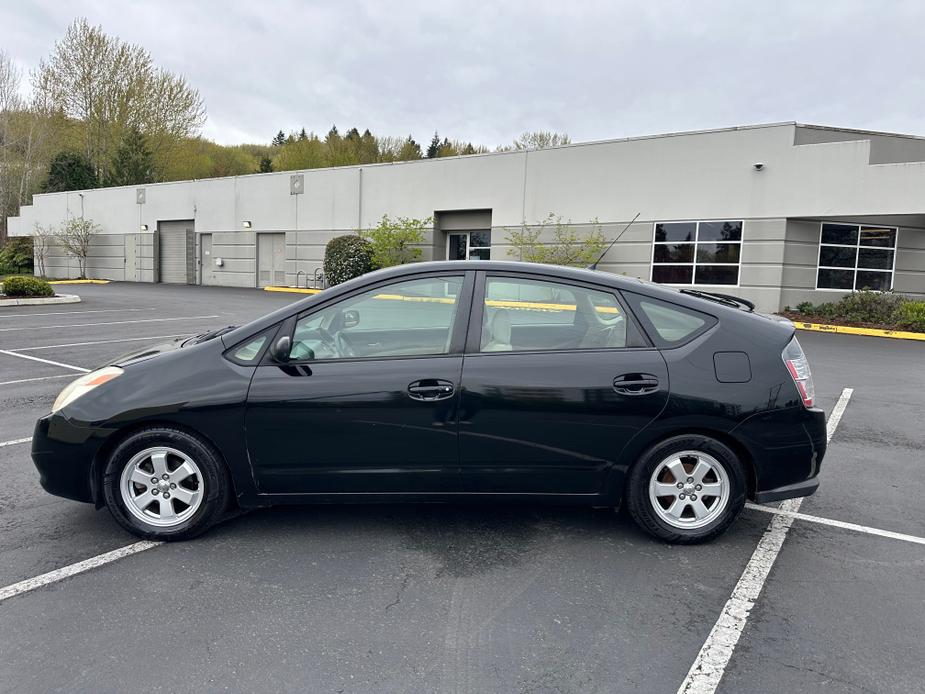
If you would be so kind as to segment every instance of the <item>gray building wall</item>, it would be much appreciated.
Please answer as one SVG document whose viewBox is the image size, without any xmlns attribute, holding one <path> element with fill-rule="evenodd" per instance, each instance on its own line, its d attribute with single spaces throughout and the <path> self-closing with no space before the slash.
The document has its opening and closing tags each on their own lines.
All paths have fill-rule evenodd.
<svg viewBox="0 0 925 694">
<path fill-rule="evenodd" d="M 383 215 L 436 219 L 422 250 L 422 259 L 444 258 L 448 231 L 492 225 L 492 258 L 511 259 L 506 236 L 521 224 L 535 225 L 552 211 L 582 231 L 596 218 L 610 240 L 639 212 L 639 218 L 605 257 L 600 269 L 650 279 L 654 223 L 661 221 L 740 220 L 744 222 L 739 287 L 712 286 L 713 290 L 737 292 L 767 310 L 802 301 L 835 299 L 839 293 L 815 291 L 820 221 L 826 219 L 900 225 L 894 288 L 917 296 L 925 293 L 925 139 L 788 123 L 581 144 L 544 150 L 501 153 L 431 160 L 146 185 L 141 203 L 135 186 L 41 195 L 8 222 L 11 235 L 28 235 L 35 224 L 58 225 L 68 217 L 82 214 L 101 226 L 88 272 L 97 277 L 143 281 L 154 280 L 158 223 L 192 218 L 197 235 L 191 263 L 200 261 L 199 234 L 212 234 L 212 262 L 221 257 L 222 265 L 210 267 L 216 285 L 256 287 L 256 234 L 285 233 L 285 274 L 287 285 L 305 284 L 322 265 L 325 244 L 334 236 L 374 227 Z M 57 254 L 48 265 L 53 277 L 75 276 L 77 264 Z M 133 238 L 139 254 L 129 269 L 132 247 L 125 237 Z M 194 275 L 200 282 L 204 271 L 196 266 Z"/>
</svg>

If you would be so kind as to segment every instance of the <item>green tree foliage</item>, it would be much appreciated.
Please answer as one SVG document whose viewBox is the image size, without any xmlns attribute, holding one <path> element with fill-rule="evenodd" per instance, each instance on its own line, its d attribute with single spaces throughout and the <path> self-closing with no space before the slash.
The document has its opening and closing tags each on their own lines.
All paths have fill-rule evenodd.
<svg viewBox="0 0 925 694">
<path fill-rule="evenodd" d="M 274 171 L 272 160 L 268 155 L 264 155 L 260 160 L 258 172 L 263 173 L 268 173 Z"/>
<path fill-rule="evenodd" d="M 199 94 L 184 78 L 156 66 L 150 54 L 143 48 L 106 34 L 100 26 L 92 26 L 81 17 L 70 24 L 62 39 L 55 44 L 50 56 L 40 62 L 33 78 L 33 89 L 41 110 L 60 113 L 77 125 L 81 151 L 103 181 L 108 179 L 107 170 L 124 135 L 133 127 L 145 133 L 157 166 L 163 165 L 170 158 L 173 148 L 180 140 L 197 134 L 205 120 L 205 110 Z"/>
<path fill-rule="evenodd" d="M 376 227 L 369 230 L 361 231 L 360 235 L 371 241 L 375 266 L 381 268 L 410 263 L 421 257 L 423 251 L 418 246 L 424 242 L 426 230 L 433 225 L 433 218 L 419 219 L 400 217 L 393 219 L 385 214 Z"/>
<path fill-rule="evenodd" d="M 112 186 L 135 185 L 150 183 L 155 181 L 153 156 L 143 133 L 137 127 L 132 127 L 128 131 L 119 146 L 109 170 L 109 176 L 106 183 Z"/>
<path fill-rule="evenodd" d="M 33 243 L 31 237 L 12 237 L 7 240 L 0 251 L 0 274 L 6 274 L 10 272 L 22 273 L 27 272 L 31 273 L 33 270 Z"/>
<path fill-rule="evenodd" d="M 271 145 L 275 147 L 279 147 L 283 145 L 286 141 L 286 137 L 285 133 L 281 130 L 279 130 L 272 140 Z"/>
<path fill-rule="evenodd" d="M 563 222 L 562 217 L 552 213 L 532 227 L 524 224 L 517 228 L 509 230 L 506 238 L 511 247 L 507 250 L 509 255 L 521 261 L 578 267 L 586 267 L 596 261 L 607 246 L 607 241 L 597 220 L 591 220 L 591 230 L 585 233 L 580 233 L 575 229 L 570 220 Z"/>
<path fill-rule="evenodd" d="M 99 187 L 99 181 L 95 169 L 89 161 L 81 154 L 73 152 L 61 152 L 54 156 L 49 165 L 46 181 L 42 187 L 42 192 L 58 192 L 88 189 Z"/>
<path fill-rule="evenodd" d="M 435 131 L 432 139 L 430 144 L 427 149 L 426 158 L 432 159 L 438 157 L 441 144 L 439 138 L 438 133 Z"/>
<path fill-rule="evenodd" d="M 373 247 L 369 240 L 358 235 L 347 235 L 333 238 L 326 246 L 323 267 L 326 282 L 330 287 L 344 282 L 376 269 L 373 259 Z"/>
</svg>

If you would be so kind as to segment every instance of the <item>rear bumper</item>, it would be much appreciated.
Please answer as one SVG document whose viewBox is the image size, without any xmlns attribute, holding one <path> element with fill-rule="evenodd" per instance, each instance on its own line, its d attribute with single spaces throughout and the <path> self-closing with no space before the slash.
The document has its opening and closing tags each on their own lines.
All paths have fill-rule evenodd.
<svg viewBox="0 0 925 694">
<path fill-rule="evenodd" d="M 819 485 L 817 478 L 827 445 L 825 414 L 821 409 L 800 406 L 755 414 L 733 430 L 733 435 L 746 446 L 754 464 L 755 477 L 752 498 L 761 503 L 809 495 L 815 492 Z"/>
<path fill-rule="evenodd" d="M 93 491 L 91 487 L 91 468 L 94 457 L 101 443 L 99 439 L 93 438 L 91 430 L 72 425 L 62 416 L 55 414 L 49 414 L 37 421 L 33 435 L 31 457 L 40 475 L 40 484 L 50 494 L 82 502 L 94 502 Z"/>
<path fill-rule="evenodd" d="M 754 501 L 761 504 L 774 502 L 792 498 L 809 496 L 815 493 L 818 488 L 819 484 L 818 478 L 814 478 L 789 485 L 763 491 L 756 491 L 754 495 Z"/>
</svg>

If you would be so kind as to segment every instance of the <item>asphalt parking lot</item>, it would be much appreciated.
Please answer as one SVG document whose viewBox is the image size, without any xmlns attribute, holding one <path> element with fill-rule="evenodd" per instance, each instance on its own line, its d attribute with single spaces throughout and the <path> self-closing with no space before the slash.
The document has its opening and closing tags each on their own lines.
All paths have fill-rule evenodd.
<svg viewBox="0 0 925 694">
<path fill-rule="evenodd" d="M 156 547 L 0 601 L 0 691 L 78 691 L 545 692 L 678 692 L 741 580 L 771 521 L 791 518 L 749 508 L 727 534 L 707 546 L 679 547 L 661 544 L 640 533 L 625 514 L 584 508 L 425 506 L 279 508 L 253 512 L 227 522 L 195 541 Z M 911 541 L 925 536 L 925 343 L 800 332 L 815 375 L 818 402 L 829 412 L 841 398 L 847 405 L 831 441 L 818 494 L 804 501 L 798 512 L 864 527 L 848 529 L 801 518 L 793 520 L 747 620 L 737 620 L 741 636 L 721 675 L 718 692 L 905 692 L 925 690 L 921 638 L 925 617 L 925 545 Z M 116 284 L 70 288 L 85 299 L 77 305 L 7 308 L 0 311 L 0 589 L 134 543 L 104 511 L 47 495 L 40 489 L 25 440 L 68 380 L 148 341 L 246 321 L 300 297 L 256 290 Z M 906 534 L 906 539 L 876 534 L 880 530 Z"/>
</svg>

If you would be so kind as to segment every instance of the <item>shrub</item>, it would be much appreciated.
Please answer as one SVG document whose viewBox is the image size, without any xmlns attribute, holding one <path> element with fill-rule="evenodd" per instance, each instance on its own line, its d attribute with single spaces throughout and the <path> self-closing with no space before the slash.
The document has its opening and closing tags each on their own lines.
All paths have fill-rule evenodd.
<svg viewBox="0 0 925 694">
<path fill-rule="evenodd" d="M 13 272 L 32 272 L 33 268 L 33 242 L 31 237 L 10 237 L 0 252 L 0 266 Z"/>
<path fill-rule="evenodd" d="M 342 283 L 376 269 L 373 260 L 373 246 L 367 239 L 357 235 L 348 235 L 334 238 L 326 245 L 323 265 L 326 282 L 331 286 Z"/>
<path fill-rule="evenodd" d="M 896 314 L 896 322 L 899 327 L 905 328 L 914 331 L 925 332 L 925 301 L 907 301 L 901 305 Z"/>
<path fill-rule="evenodd" d="M 509 231 L 506 239 L 509 245 L 508 254 L 522 261 L 576 267 L 586 267 L 597 261 L 607 247 L 607 241 L 600 225 L 595 218 L 590 221 L 592 228 L 589 232 L 580 234 L 575 230 L 570 220 L 564 222 L 562 217 L 551 212 L 532 229 L 525 224 L 520 227 Z"/>
<path fill-rule="evenodd" d="M 892 322 L 897 312 L 904 303 L 908 301 L 907 297 L 889 292 L 880 292 L 864 290 L 845 295 L 836 303 L 837 309 L 837 316 L 847 321 L 863 323 L 888 324 Z"/>
<path fill-rule="evenodd" d="M 46 297 L 54 295 L 54 290 L 48 282 L 42 279 L 26 276 L 13 276 L 6 278 L 3 282 L 3 293 L 8 296 L 14 297 Z"/>
<path fill-rule="evenodd" d="M 412 262 L 418 259 L 422 254 L 422 250 L 416 246 L 422 244 L 425 238 L 425 229 L 433 224 L 433 218 L 428 218 L 424 220 L 400 217 L 392 219 L 385 214 L 375 228 L 361 232 L 364 237 L 370 240 L 373 250 L 373 260 L 377 267 L 389 267 Z"/>
<path fill-rule="evenodd" d="M 796 307 L 796 311 L 803 314 L 813 314 L 816 308 L 812 302 L 807 301 L 799 303 Z"/>
</svg>

